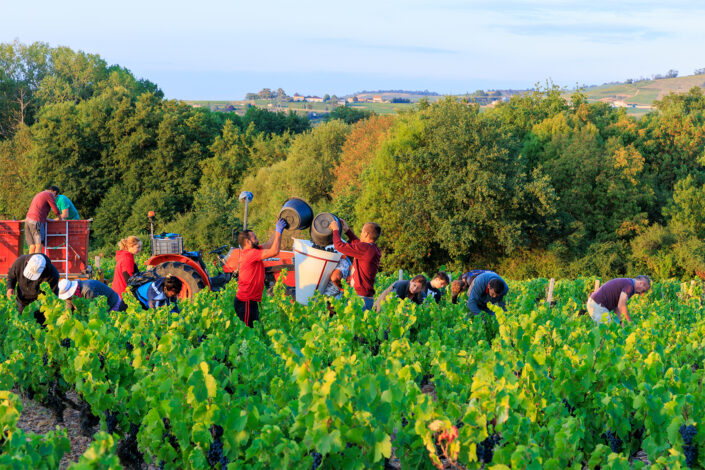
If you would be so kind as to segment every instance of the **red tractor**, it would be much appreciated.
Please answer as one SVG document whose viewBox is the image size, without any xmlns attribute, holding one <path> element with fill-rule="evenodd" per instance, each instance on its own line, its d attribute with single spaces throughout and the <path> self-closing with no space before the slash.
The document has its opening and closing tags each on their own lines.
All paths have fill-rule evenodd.
<svg viewBox="0 0 705 470">
<path fill-rule="evenodd" d="M 183 238 L 178 234 L 169 234 L 165 233 L 154 236 L 153 223 L 154 211 L 149 211 L 148 216 L 150 221 L 151 233 L 152 256 L 147 260 L 146 265 L 160 276 L 170 275 L 179 278 L 184 283 L 179 298 L 188 298 L 205 288 L 216 291 L 238 275 L 239 267 L 240 249 L 225 245 L 208 252 L 217 256 L 218 260 L 214 264 L 217 272 L 211 277 L 209 273 L 200 251 L 183 251 Z M 289 251 L 280 251 L 278 256 L 264 261 L 265 271 L 265 287 L 270 288 L 279 278 L 283 270 L 287 270 L 287 274 L 283 281 L 288 290 L 293 290 L 295 286 L 294 253 Z M 240 196 L 241 200 L 245 199 L 245 219 L 244 223 L 246 229 L 248 204 L 252 197 L 251 193 L 244 192 Z M 227 255 L 222 254 L 228 249 Z"/>
</svg>

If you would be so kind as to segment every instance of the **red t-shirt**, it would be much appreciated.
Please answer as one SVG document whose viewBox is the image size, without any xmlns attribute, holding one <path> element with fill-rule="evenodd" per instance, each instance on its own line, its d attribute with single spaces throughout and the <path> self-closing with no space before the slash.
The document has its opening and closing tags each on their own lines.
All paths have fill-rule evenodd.
<svg viewBox="0 0 705 470">
<path fill-rule="evenodd" d="M 262 252 L 260 248 L 252 248 L 250 249 L 242 250 L 240 254 L 237 298 L 241 301 L 254 301 L 261 302 L 264 288 L 265 271 L 263 262 L 261 258 Z"/>
<path fill-rule="evenodd" d="M 25 218 L 31 220 L 41 223 L 46 222 L 50 208 L 57 215 L 61 214 L 55 202 L 55 197 L 53 193 L 47 190 L 45 190 L 35 195 L 31 203 Z"/>
<path fill-rule="evenodd" d="M 118 250 L 116 253 L 116 263 L 112 285 L 112 288 L 121 298 L 127 287 L 123 272 L 128 274 L 128 278 L 136 272 L 137 268 L 132 253 L 126 250 Z"/>
</svg>

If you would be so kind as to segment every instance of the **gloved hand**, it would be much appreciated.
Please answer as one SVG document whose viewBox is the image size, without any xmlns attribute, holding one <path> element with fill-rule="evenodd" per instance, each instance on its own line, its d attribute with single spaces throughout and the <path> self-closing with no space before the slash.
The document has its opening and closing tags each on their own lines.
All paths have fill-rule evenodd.
<svg viewBox="0 0 705 470">
<path fill-rule="evenodd" d="M 275 226 L 277 232 L 280 234 L 287 228 L 288 228 L 288 223 L 285 219 L 281 218 L 277 221 L 277 222 Z"/>
</svg>

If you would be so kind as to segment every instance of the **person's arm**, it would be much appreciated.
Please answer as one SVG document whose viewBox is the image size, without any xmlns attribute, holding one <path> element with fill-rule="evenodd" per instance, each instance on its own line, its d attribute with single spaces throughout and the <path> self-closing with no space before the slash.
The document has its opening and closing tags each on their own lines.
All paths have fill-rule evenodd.
<svg viewBox="0 0 705 470">
<path fill-rule="evenodd" d="M 11 299 L 14 294 L 14 291 L 17 285 L 17 281 L 19 277 L 19 265 L 22 263 L 14 262 L 8 272 L 6 284 L 7 296 L 8 299 Z"/>
<path fill-rule="evenodd" d="M 275 232 L 273 236 L 273 240 L 269 246 L 263 247 L 261 251 L 261 258 L 262 260 L 273 257 L 279 254 L 280 250 L 282 234 L 288 223 L 283 219 L 279 219 L 275 226 Z"/>
<path fill-rule="evenodd" d="M 475 315 L 479 314 L 484 309 L 479 306 L 479 301 L 486 285 L 483 279 L 479 279 L 479 276 L 478 276 L 472 286 L 473 287 L 468 289 L 468 297 L 467 306 L 471 313 Z"/>
<path fill-rule="evenodd" d="M 50 197 L 49 199 L 48 197 L 48 202 L 52 210 L 57 216 L 58 220 L 62 220 L 62 212 L 59 210 L 54 197 Z"/>
<path fill-rule="evenodd" d="M 272 247 L 273 245 L 276 234 L 276 230 L 265 243 L 261 244 L 260 243 L 260 248 L 264 250 L 266 250 Z"/>
<path fill-rule="evenodd" d="M 627 293 L 623 291 L 620 295 L 616 312 L 619 319 L 623 322 L 623 318 L 626 318 L 627 322 L 631 322 L 628 312 L 627 305 L 628 297 Z"/>
<path fill-rule="evenodd" d="M 395 283 L 392 283 L 389 287 L 382 292 L 375 302 L 373 306 L 378 313 L 381 309 L 381 305 L 382 303 L 393 289 L 394 289 Z"/>
<path fill-rule="evenodd" d="M 64 219 L 68 219 L 69 215 L 69 209 L 67 208 L 61 211 L 60 217 Z"/>
<path fill-rule="evenodd" d="M 361 243 L 354 243 L 355 241 L 359 241 L 349 229 L 346 234 L 349 239 L 348 243 L 343 242 L 340 236 L 340 231 L 337 222 L 334 221 L 329 225 L 333 232 L 333 240 L 335 249 L 346 256 L 359 259 L 365 259 L 368 255 L 368 249 L 369 247 Z"/>
<path fill-rule="evenodd" d="M 339 269 L 335 269 L 332 273 L 330 278 L 330 282 L 334 284 L 338 289 L 342 291 L 343 290 L 342 281 L 341 283 L 342 277 L 343 279 L 342 273 Z"/>
</svg>

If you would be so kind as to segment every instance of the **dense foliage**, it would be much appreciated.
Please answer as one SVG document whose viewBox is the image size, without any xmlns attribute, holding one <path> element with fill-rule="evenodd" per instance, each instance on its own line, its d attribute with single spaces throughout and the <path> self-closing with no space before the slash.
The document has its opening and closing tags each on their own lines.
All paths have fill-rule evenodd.
<svg viewBox="0 0 705 470">
<path fill-rule="evenodd" d="M 102 462 L 102 468 L 151 463 L 162 468 L 285 468 L 382 468 L 386 459 L 398 457 L 402 468 L 430 468 L 457 463 L 469 469 L 489 468 L 606 469 L 643 468 L 643 462 L 632 457 L 643 449 L 654 468 L 699 467 L 705 439 L 701 426 L 704 416 L 705 332 L 702 283 L 658 282 L 648 294 L 630 300 L 632 324 L 596 326 L 588 316 L 578 313 L 594 280 L 557 281 L 552 306 L 544 301 L 546 279 L 511 283 L 506 312 L 469 318 L 463 302 L 421 305 L 391 298 L 377 315 L 363 312 L 360 299 L 348 288 L 341 300 L 331 300 L 337 315 L 330 316 L 324 298 L 316 297 L 307 308 L 291 301 L 280 284 L 262 303 L 262 322 L 249 330 L 234 315 L 232 304 L 236 289 L 234 283 L 219 293 L 202 291 L 176 314 L 165 309 L 142 311 L 130 296 L 128 312 L 109 312 L 104 300 L 91 303 L 79 298 L 73 315 L 53 293 L 33 304 L 47 316 L 46 328 L 39 328 L 29 308 L 19 317 L 12 301 L 0 298 L 0 390 L 18 390 L 62 413 L 68 389 L 76 391 L 80 401 L 67 404 L 81 409 L 89 433 L 99 431 L 80 468 L 93 468 L 89 461 Z M 1 463 L 19 468 L 36 462 L 44 454 L 43 468 L 54 468 L 68 446 L 63 432 L 27 437 L 15 426 L 20 410 L 16 396 L 0 391 Z M 377 285 L 379 290 L 391 279 L 383 278 Z"/>
<path fill-rule="evenodd" d="M 449 97 L 433 104 L 423 101 L 410 111 L 384 118 L 343 107 L 335 109 L 328 121 L 312 129 L 306 118 L 251 107 L 244 116 L 191 107 L 165 99 L 156 84 L 135 78 L 126 68 L 108 64 L 98 56 L 37 43 L 29 45 L 0 44 L 0 163 L 5 181 L 0 192 L 0 218 L 22 218 L 32 196 L 50 182 L 59 185 L 85 217 L 94 218 L 92 246 L 112 249 L 119 237 L 146 231 L 146 211 L 155 210 L 160 230 L 182 232 L 190 248 L 206 248 L 227 243 L 233 228 L 240 225 L 242 207 L 236 196 L 244 189 L 255 193 L 249 220 L 264 239 L 285 199 L 294 195 L 308 200 L 316 211 L 332 211 L 349 220 L 358 231 L 363 222 L 374 219 L 382 225 L 383 269 L 432 270 L 442 263 L 456 268 L 493 267 L 516 279 L 540 276 L 614 275 L 646 271 L 658 277 L 705 275 L 705 205 L 705 97 L 699 88 L 658 101 L 656 110 L 638 120 L 604 103 L 587 103 L 579 92 L 566 101 L 560 90 L 550 85 L 483 110 L 474 103 Z"/>
</svg>

